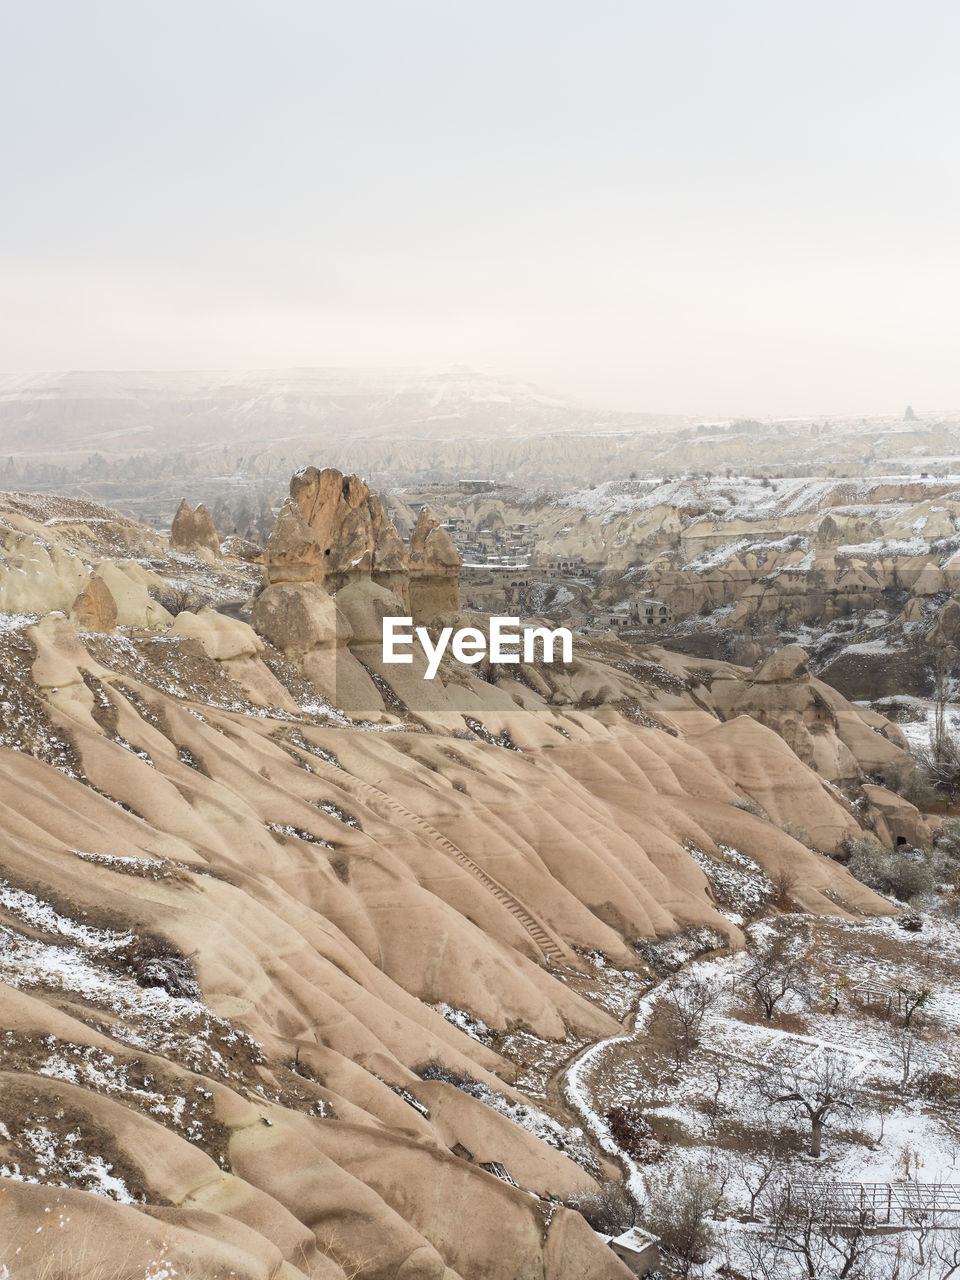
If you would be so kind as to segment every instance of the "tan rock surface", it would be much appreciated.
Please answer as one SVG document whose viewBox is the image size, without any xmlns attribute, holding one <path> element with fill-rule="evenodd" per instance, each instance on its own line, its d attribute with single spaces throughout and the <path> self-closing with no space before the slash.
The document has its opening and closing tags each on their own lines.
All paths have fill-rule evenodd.
<svg viewBox="0 0 960 1280">
<path fill-rule="evenodd" d="M 87 587 L 77 597 L 71 609 L 71 620 L 82 630 L 103 632 L 114 630 L 117 624 L 118 616 L 117 603 L 104 580 L 99 574 L 91 574 Z"/>
<path fill-rule="evenodd" d="M 138 1169 L 148 1193 L 221 1218 L 230 1213 L 258 1234 L 246 1247 L 251 1276 L 305 1232 L 321 1255 L 346 1262 L 363 1254 L 369 1275 L 565 1277 L 574 1258 L 578 1274 L 617 1277 L 626 1273 L 575 1216 L 558 1214 L 544 1245 L 535 1202 L 479 1169 L 487 1159 L 504 1165 L 523 1187 L 564 1195 L 591 1176 L 482 1103 L 415 1074 L 427 1060 L 439 1061 L 511 1099 L 508 1063 L 437 1016 L 431 1003 L 465 1009 L 494 1029 L 520 1026 L 545 1039 L 612 1035 L 617 1024 L 560 978 L 553 965 L 582 966 L 573 946 L 603 951 L 615 965 L 637 966 L 631 942 L 691 924 L 711 924 L 736 941 L 738 931 L 717 911 L 687 845 L 733 841 L 772 873 L 784 859 L 800 874 L 802 899 L 812 910 L 885 909 L 840 868 L 736 805 L 745 788 L 766 805 L 782 792 L 788 811 L 820 805 L 823 829 L 859 830 L 779 736 L 743 716 L 686 740 L 623 720 L 615 711 L 577 712 L 535 701 L 521 712 L 506 691 L 478 682 L 473 697 L 488 734 L 510 731 L 528 743 L 522 755 L 475 737 L 451 740 L 447 733 L 379 733 L 315 722 L 291 726 L 281 720 L 217 709 L 206 692 L 191 708 L 86 656 L 81 639 L 63 619 L 35 629 L 39 687 L 78 690 L 71 700 L 47 702 L 52 722 L 68 729 L 88 780 L 126 808 L 16 751 L 2 755 L 4 863 L 8 879 L 70 904 L 74 918 L 151 928 L 192 954 L 206 1005 L 263 1044 L 264 1063 L 236 1057 L 241 1075 L 274 1092 L 273 1101 L 242 1100 L 204 1049 L 194 1063 L 229 1129 L 232 1181 L 179 1155 L 179 1136 L 123 1120 L 77 1085 L 57 1092 L 78 1109 L 79 1134 L 113 1133 L 117 1170 Z M 204 654 L 214 691 L 224 662 L 262 661 L 247 628 L 203 615 L 182 615 L 173 631 Z M 74 1021 L 49 1024 L 61 1042 L 91 1043 L 120 1062 L 131 1048 L 85 1026 L 86 995 L 73 994 Z M 427 1116 L 400 1101 L 376 1077 L 417 1096 Z M 290 1260 L 294 1275 L 336 1275 L 329 1261 L 312 1270 Z M 449 1154 L 457 1142 L 475 1156 L 472 1164 Z M 295 1044 L 304 1074 L 289 1071 Z M 42 981 L 31 993 L 46 1007 Z M 137 999 L 123 986 L 114 998 Z"/>
<path fill-rule="evenodd" d="M 322 579 L 325 571 L 325 548 L 321 547 L 313 531 L 304 519 L 299 506 L 293 498 L 288 498 L 282 506 L 267 544 L 265 555 L 267 578 L 269 584 L 288 582 L 314 582 Z"/>
<path fill-rule="evenodd" d="M 429 507 L 423 506 L 420 511 L 411 537 L 409 556 L 410 590 L 410 610 L 416 622 L 429 625 L 439 620 L 454 617 L 460 611 L 458 576 L 462 560 L 449 535 Z"/>
<path fill-rule="evenodd" d="M 174 548 L 187 552 L 196 552 L 205 551 L 215 558 L 220 556 L 220 544 L 211 514 L 202 501 L 194 510 L 184 497 L 181 502 L 174 517 L 171 528 L 171 543 Z"/>
<path fill-rule="evenodd" d="M 337 470 L 306 467 L 293 477 L 290 488 L 291 495 L 323 553 L 323 577 L 333 579 L 334 589 L 353 575 L 366 572 L 385 583 L 406 577 L 407 560 L 406 551 L 379 498 L 371 494 L 366 484 L 355 476 L 345 476 Z"/>
<path fill-rule="evenodd" d="M 854 810 L 841 789 L 884 752 L 903 758 L 895 730 L 819 687 L 796 652 L 754 670 L 682 659 L 578 654 L 565 668 L 515 666 L 487 677 L 448 659 L 434 683 L 378 659 L 381 619 L 402 609 L 403 554 L 361 482 L 309 470 L 293 486 L 300 517 L 337 568 L 322 581 L 271 582 L 254 602 L 254 628 L 214 610 L 182 611 L 164 632 L 80 633 L 61 613 L 11 631 L 0 653 L 9 712 L 0 749 L 0 996 L 4 1166 L 0 1213 L 24 1238 L 63 1205 L 81 1230 L 61 1236 L 76 1271 L 98 1246 L 111 1263 L 122 1247 L 141 1274 L 162 1247 L 186 1276 L 337 1280 L 356 1271 L 375 1280 L 625 1279 L 630 1274 L 579 1215 L 538 1197 L 567 1195 L 615 1173 L 548 1080 L 535 1086 L 508 1046 L 522 1036 L 530 1060 L 551 1054 L 556 1063 L 622 1029 L 596 992 L 644 969 L 637 944 L 705 925 L 732 948 L 743 941 L 737 918 L 720 907 L 701 864 L 734 847 L 771 877 L 789 868 L 795 900 L 808 911 L 842 915 L 893 910 L 798 836 L 829 850 L 863 834 L 894 840 L 892 823 L 912 818 L 884 792 Z M 563 1152 L 534 1136 L 550 1122 Z M 112 570 L 146 593 L 137 572 Z M 504 1166 L 517 1188 L 481 1164 Z"/>
</svg>

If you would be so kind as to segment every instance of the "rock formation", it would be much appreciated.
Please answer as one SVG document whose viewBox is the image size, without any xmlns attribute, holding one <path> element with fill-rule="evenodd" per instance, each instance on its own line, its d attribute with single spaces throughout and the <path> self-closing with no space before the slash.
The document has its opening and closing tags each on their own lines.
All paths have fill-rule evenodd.
<svg viewBox="0 0 960 1280">
<path fill-rule="evenodd" d="M 862 769 L 871 770 L 904 762 L 907 743 L 899 728 L 865 708 L 852 709 L 851 705 L 831 687 L 811 677 L 808 655 L 800 646 L 792 645 L 775 652 L 746 677 L 714 680 L 710 688 L 717 707 L 727 720 L 744 715 L 774 729 L 800 760 L 834 783 L 860 782 Z"/>
<path fill-rule="evenodd" d="M 313 580 L 322 581 L 331 593 L 362 574 L 368 576 L 375 582 L 395 592 L 405 601 L 407 597 L 407 557 L 403 544 L 380 499 L 372 494 L 364 482 L 355 476 L 346 476 L 334 469 L 319 470 L 311 466 L 296 473 L 291 482 L 290 493 L 320 552 L 320 568 Z M 268 561 L 271 554 L 268 544 Z"/>
<path fill-rule="evenodd" d="M 430 508 L 424 505 L 420 510 L 410 543 L 409 562 L 409 592 L 411 612 L 416 621 L 429 624 L 457 614 L 460 608 L 458 580 L 462 559 L 448 534 Z"/>
<path fill-rule="evenodd" d="M 386 519 L 382 505 L 359 479 L 309 467 L 291 480 L 291 495 L 281 509 L 264 553 L 264 587 L 255 598 L 251 621 L 256 631 L 298 665 L 326 698 L 359 714 L 378 716 L 383 710 L 383 699 L 374 682 L 348 649 L 354 633 L 333 597 L 353 582 L 365 593 L 382 592 L 388 599 L 390 612 L 403 614 L 405 598 L 377 586 L 373 576 L 380 562 L 380 574 L 406 595 L 405 557 L 400 539 Z"/>
<path fill-rule="evenodd" d="M 80 630 L 99 632 L 113 631 L 116 627 L 118 618 L 117 602 L 103 578 L 98 573 L 92 573 L 87 586 L 77 597 L 71 609 L 71 619 Z"/>
<path fill-rule="evenodd" d="M 870 699 L 900 692 L 923 697 L 931 692 L 928 660 L 917 660 L 919 632 L 928 633 L 929 649 L 960 634 L 951 598 L 960 592 L 960 497 L 945 476 L 885 481 L 865 476 L 841 483 L 814 476 L 787 480 L 722 479 L 715 476 L 660 483 L 638 480 L 532 499 L 528 492 L 467 495 L 454 489 L 431 488 L 430 501 L 440 520 L 455 527 L 460 547 L 479 546 L 484 567 L 471 567 L 460 591 L 469 602 L 488 612 L 536 611 L 544 607 L 544 586 L 565 567 L 580 578 L 572 599 L 546 605 L 556 622 L 602 625 L 605 608 L 621 603 L 630 605 L 629 633 L 634 642 L 666 631 L 683 651 L 749 661 L 749 634 L 763 640 L 766 652 L 780 635 L 784 644 L 799 636 L 813 649 L 814 668 L 849 698 Z M 522 544 L 507 555 L 522 573 L 500 572 L 499 553 L 510 545 L 482 539 L 483 532 L 505 522 Z M 643 603 L 667 606 L 645 613 Z"/>
<path fill-rule="evenodd" d="M 412 707 L 404 693 L 423 684 L 412 667 L 376 668 L 380 621 L 404 600 L 374 574 L 398 574 L 396 544 L 357 482 L 318 472 L 283 520 L 254 615 L 258 631 L 217 610 L 181 611 L 164 632 L 135 628 L 114 641 L 77 630 L 63 613 L 8 620 L 0 646 L 5 713 L 0 724 L 0 1020 L 0 1167 L 0 1247 L 22 1248 L 24 1274 L 41 1274 L 53 1222 L 65 1275 L 147 1275 L 159 1243 L 167 1269 L 191 1280 L 232 1272 L 245 1280 L 484 1280 L 629 1280 L 630 1272 L 568 1202 L 622 1175 L 547 1077 L 589 1042 L 622 1035 L 623 991 L 648 985 L 638 947 L 655 938 L 681 943 L 691 930 L 712 947 L 741 947 L 745 921 L 712 888 L 733 850 L 770 883 L 789 872 L 796 906 L 840 921 L 897 910 L 789 832 L 796 823 L 830 852 L 869 833 L 887 844 L 923 822 L 877 788 L 855 806 L 833 778 L 858 783 L 881 754 L 903 760 L 894 729 L 811 679 L 803 651 L 791 649 L 753 670 L 663 653 L 593 648 L 559 670 L 511 671 L 494 683 L 461 666 L 428 683 L 433 705 Z M 354 723 L 343 709 L 363 681 L 389 701 L 390 724 Z M 426 516 L 415 548 L 418 567 L 450 568 Z M 547 1062 L 539 1093 L 517 1072 Z M 138 592 L 133 567 L 108 570 Z M 264 639 L 298 659 L 285 663 Z"/>
<path fill-rule="evenodd" d="M 266 587 L 281 583 L 298 582 L 313 583 L 322 582 L 325 572 L 325 553 L 313 531 L 304 519 L 299 506 L 293 498 L 288 498 L 283 504 L 267 544 L 264 557 Z"/>
<path fill-rule="evenodd" d="M 380 499 L 357 476 L 345 476 L 337 470 L 308 467 L 292 477 L 291 495 L 281 509 L 265 550 L 265 586 L 254 601 L 252 625 L 269 642 L 297 661 L 307 675 L 332 701 L 356 714 L 377 715 L 384 710 L 383 696 L 368 671 L 383 675 L 381 653 L 383 617 L 411 615 L 417 625 L 455 617 L 459 608 L 457 577 L 461 561 L 448 535 L 428 509 L 422 510 L 413 533 L 409 556 Z M 441 705 L 416 666 L 390 672 L 391 679 L 407 685 L 406 694 L 438 710 Z"/>
<path fill-rule="evenodd" d="M 220 544 L 211 514 L 205 505 L 201 502 L 194 511 L 184 497 L 181 501 L 173 520 L 171 530 L 171 544 L 175 549 L 191 553 L 207 550 L 214 558 L 220 557 Z"/>
<path fill-rule="evenodd" d="M 221 556 L 243 560 L 249 563 L 261 562 L 263 554 L 263 550 L 257 543 L 233 533 L 221 541 Z"/>
<path fill-rule="evenodd" d="M 268 542 L 265 556 L 267 585 L 295 582 L 316 583 L 333 596 L 349 583 L 367 580 L 395 594 L 416 620 L 426 622 L 441 614 L 455 614 L 460 607 L 456 580 L 462 561 L 450 538 L 428 507 L 422 508 L 412 534 L 409 555 L 381 500 L 357 476 L 345 476 L 337 470 L 308 467 L 297 473 L 291 481 L 290 496 L 282 508 Z"/>
<path fill-rule="evenodd" d="M 170 623 L 172 617 L 156 600 L 170 591 L 165 579 L 142 563 L 160 564 L 170 551 L 157 533 L 99 505 L 80 499 L 63 499 L 40 495 L 0 495 L 0 612 L 40 616 L 55 611 L 74 615 L 80 627 L 110 630 L 112 625 L 160 628 Z M 112 596 L 117 613 L 114 617 L 107 595 Z"/>
</svg>

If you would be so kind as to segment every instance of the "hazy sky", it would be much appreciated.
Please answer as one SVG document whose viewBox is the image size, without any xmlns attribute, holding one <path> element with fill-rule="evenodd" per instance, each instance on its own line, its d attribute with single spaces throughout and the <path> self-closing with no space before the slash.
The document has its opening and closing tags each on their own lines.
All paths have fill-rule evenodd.
<svg viewBox="0 0 960 1280">
<path fill-rule="evenodd" d="M 701 414 L 862 412 L 960 407 L 960 74 L 960 7 L 951 1 L 809 0 L 483 0 L 82 0 L 0 3 L 0 292 L 0 372 L 20 373 L 63 368 L 205 368 L 464 363 L 523 377 L 610 406 Z"/>
</svg>

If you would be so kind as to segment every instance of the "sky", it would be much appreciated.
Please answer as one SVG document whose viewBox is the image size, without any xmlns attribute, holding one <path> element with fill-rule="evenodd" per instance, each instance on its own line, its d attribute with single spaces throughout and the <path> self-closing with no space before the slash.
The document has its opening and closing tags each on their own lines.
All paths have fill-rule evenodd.
<svg viewBox="0 0 960 1280">
<path fill-rule="evenodd" d="M 470 366 L 528 380 L 597 405 L 651 412 L 759 416 L 917 411 L 960 408 L 960 324 L 959 6 L 947 0 L 658 0 L 163 0 L 5 0 L 0 9 L 0 374 L 67 369 L 262 369 L 298 366 Z"/>
</svg>

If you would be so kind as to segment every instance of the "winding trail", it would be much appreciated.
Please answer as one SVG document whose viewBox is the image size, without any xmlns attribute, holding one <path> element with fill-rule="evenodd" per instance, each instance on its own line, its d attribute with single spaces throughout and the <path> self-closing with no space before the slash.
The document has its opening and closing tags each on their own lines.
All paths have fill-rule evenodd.
<svg viewBox="0 0 960 1280">
<path fill-rule="evenodd" d="M 661 986 L 659 982 L 641 997 L 632 1015 L 629 1030 L 586 1046 L 560 1069 L 564 1078 L 563 1091 L 565 1100 L 580 1116 L 603 1150 L 627 1169 L 627 1187 L 637 1204 L 642 1203 L 646 1192 L 640 1168 L 614 1139 L 604 1118 L 595 1108 L 590 1099 L 585 1082 L 585 1072 L 612 1046 L 633 1041 L 652 1012 L 651 998 Z"/>
</svg>

